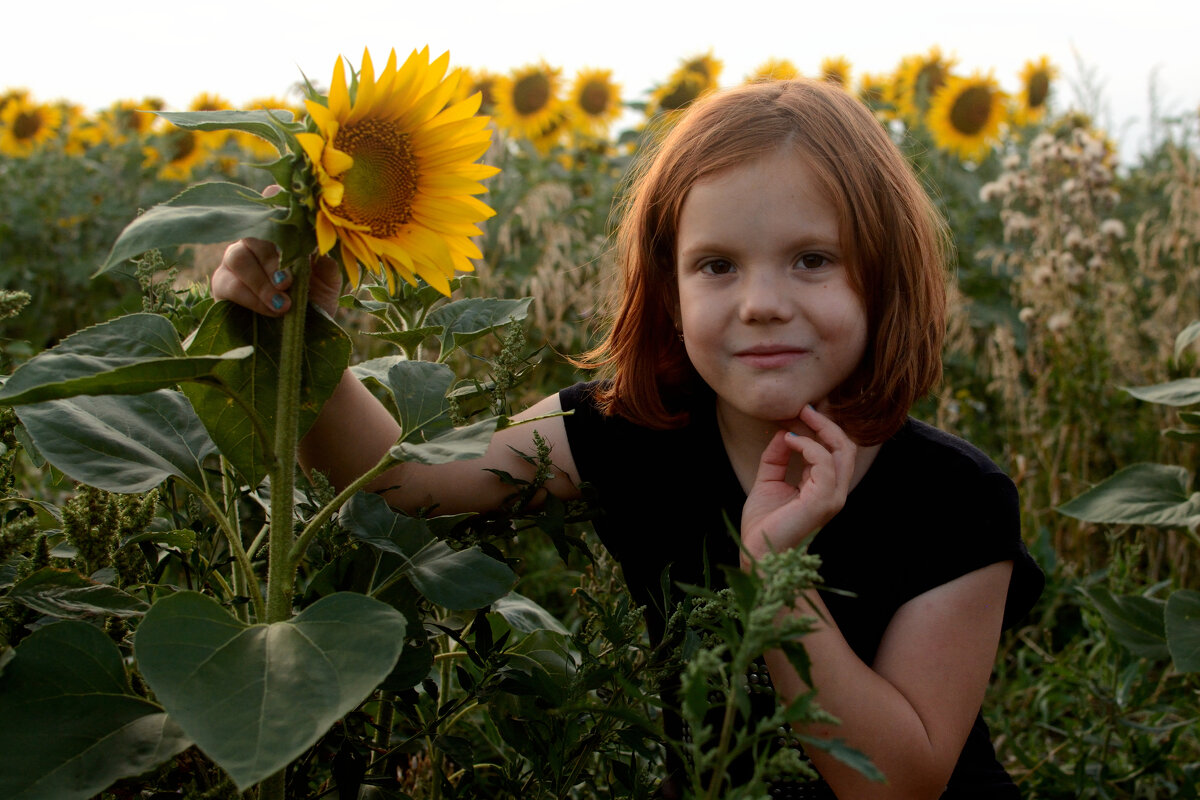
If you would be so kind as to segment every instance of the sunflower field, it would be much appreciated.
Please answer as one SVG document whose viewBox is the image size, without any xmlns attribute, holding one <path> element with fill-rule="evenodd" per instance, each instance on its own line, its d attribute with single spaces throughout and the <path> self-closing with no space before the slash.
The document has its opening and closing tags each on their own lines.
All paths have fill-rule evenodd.
<svg viewBox="0 0 1200 800">
<path fill-rule="evenodd" d="M 540 60 L 505 73 L 460 68 L 420 50 L 406 60 L 335 69 L 328 89 L 306 86 L 304 99 L 262 98 L 239 107 L 211 93 L 174 112 L 163 99 L 119 100 L 95 112 L 12 88 L 0 95 L 0 790 L 2 798 L 652 798 L 668 750 L 689 748 L 663 733 L 658 687 L 679 669 L 678 655 L 653 647 L 612 563 L 590 529 L 588 504 L 532 503 L 550 469 L 549 451 L 525 454 L 539 478 L 517 482 L 503 514 L 405 516 L 374 495 L 295 470 L 296 442 L 348 366 L 401 422 L 404 433 L 373 474 L 406 459 L 435 463 L 476 456 L 513 412 L 583 377 L 567 357 L 585 352 L 600 335 L 613 267 L 613 210 L 639 151 L 695 99 L 731 82 L 713 52 L 686 57 L 661 83 L 634 94 L 601 68 L 570 75 Z M 938 48 L 904 58 L 890 74 L 856 74 L 849 59 L 831 54 L 812 78 L 836 83 L 866 104 L 910 160 L 952 227 L 956 249 L 944 383 L 913 413 L 980 446 L 1011 474 L 1021 494 L 1024 537 L 1049 580 L 1038 607 L 1003 639 L 984 711 L 999 757 L 1029 799 L 1200 797 L 1200 496 L 1194 485 L 1200 433 L 1200 113 L 1161 119 L 1145 152 L 1120 154 L 1109 135 L 1062 97 L 1056 66 L 1036 57 L 1016 76 L 965 70 Z M 210 297 L 207 278 L 229 242 L 247 235 L 276 240 L 296 275 L 293 301 L 305 302 L 310 252 L 332 255 L 348 274 L 337 322 L 319 309 L 270 320 Z M 708 597 L 692 620 L 733 651 L 766 635 L 745 610 Z M 763 605 L 816 580 L 813 564 L 796 557 L 776 564 L 742 588 Z M 754 785 L 722 791 L 720 762 L 697 749 L 689 763 L 697 796 L 760 797 L 775 763 L 757 763 Z M 740 693 L 714 654 L 700 648 L 684 670 L 685 691 Z M 789 60 L 774 57 L 737 82 L 799 77 Z M 763 734 L 744 731 L 717 756 L 754 747 Z"/>
</svg>

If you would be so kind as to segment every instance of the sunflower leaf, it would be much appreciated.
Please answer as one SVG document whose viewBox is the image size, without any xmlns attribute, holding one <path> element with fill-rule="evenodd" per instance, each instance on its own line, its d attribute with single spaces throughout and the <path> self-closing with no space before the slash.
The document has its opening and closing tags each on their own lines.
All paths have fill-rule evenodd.
<svg viewBox="0 0 1200 800">
<path fill-rule="evenodd" d="M 17 407 L 16 413 L 42 456 L 71 479 L 108 491 L 122 493 L 140 493 L 155 487 L 169 477 L 176 476 L 195 491 L 201 491 L 205 484 L 203 461 L 217 451 L 188 400 L 178 392 L 161 390 L 141 395 L 82 396 Z"/>
<path fill-rule="evenodd" d="M 509 299 L 489 298 L 469 298 L 438 307 L 427 316 L 426 325 L 443 327 L 441 338 L 441 352 L 438 360 L 442 360 L 450 351 L 485 335 L 496 327 L 525 319 L 532 298 Z"/>
<path fill-rule="evenodd" d="M 406 623 L 402 613 L 366 595 L 342 592 L 323 597 L 289 621 L 249 626 L 232 616 L 213 599 L 196 592 L 180 592 L 155 602 L 137 629 L 134 650 L 140 672 L 168 713 L 202 750 L 228 772 L 239 789 L 245 789 L 281 769 L 306 750 L 389 675 L 404 646 Z"/>
<path fill-rule="evenodd" d="M 294 117 L 291 111 L 284 109 L 256 110 L 224 110 L 177 112 L 160 111 L 155 113 L 180 128 L 205 131 L 236 130 L 252 134 L 269 142 L 281 150 L 286 147 L 286 142 L 277 125 L 291 123 Z"/>
<path fill-rule="evenodd" d="M 137 313 L 104 322 L 71 335 L 54 347 L 41 353 L 19 367 L 0 390 L 0 404 L 19 405 L 60 399 L 79 395 L 138 394 L 172 387 L 179 382 L 209 377 L 227 360 L 245 358 L 252 350 L 247 346 L 195 356 L 185 354 L 175 328 L 167 318 L 156 314 Z"/>
<path fill-rule="evenodd" d="M 1140 524 L 1164 527 L 1189 525 L 1200 518 L 1200 494 L 1189 492 L 1190 473 L 1185 468 L 1171 465 L 1141 463 L 1125 467 L 1095 486 L 1057 508 L 1060 513 L 1088 522 L 1119 524 Z"/>
<path fill-rule="evenodd" d="M 115 587 L 94 581 L 70 570 L 45 567 L 27 576 L 14 586 L 7 597 L 37 611 L 57 618 L 78 619 L 100 616 L 135 617 L 143 615 L 149 606 L 143 601 Z"/>
<path fill-rule="evenodd" d="M 242 360 L 224 362 L 213 371 L 218 383 L 188 383 L 182 388 L 222 454 L 253 487 L 261 483 L 274 459 L 274 426 L 279 353 L 282 339 L 282 320 L 264 317 L 224 300 L 213 306 L 188 342 L 186 351 L 193 356 L 252 346 L 253 356 Z M 299 435 L 304 435 L 339 381 L 350 359 L 351 343 L 341 328 L 322 312 L 309 305 L 307 317 L 299 412 Z"/>
<path fill-rule="evenodd" d="M 82 800 L 93 796 L 119 778 L 141 774 L 187 748 L 192 743 L 159 706 L 131 693 L 118 648 L 98 627 L 80 621 L 64 621 L 40 628 L 20 643 L 0 678 L 0 789 L 0 796 L 13 800 Z"/>
<path fill-rule="evenodd" d="M 223 182 L 208 182 L 191 187 L 170 200 L 151 209 L 129 223 L 118 237 L 105 261 L 95 274 L 100 274 L 134 257 L 151 250 L 190 244 L 207 244 L 225 242 L 246 237 L 265 239 L 284 246 L 294 231 L 279 224 L 287 217 L 287 210 L 262 201 L 256 192 L 240 185 Z"/>
</svg>

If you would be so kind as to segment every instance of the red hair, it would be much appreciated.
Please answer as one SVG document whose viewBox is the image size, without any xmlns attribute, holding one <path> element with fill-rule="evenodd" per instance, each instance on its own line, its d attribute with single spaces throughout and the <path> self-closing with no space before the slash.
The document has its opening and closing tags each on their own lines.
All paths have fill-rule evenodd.
<svg viewBox="0 0 1200 800">
<path fill-rule="evenodd" d="M 713 94 L 696 102 L 636 166 L 624 200 L 617 241 L 620 284 L 610 313 L 611 324 L 603 341 L 576 362 L 580 367 L 601 368 L 609 379 L 597 398 L 603 409 L 651 428 L 678 427 L 687 421 L 686 397 L 703 385 L 692 367 L 674 326 L 677 295 L 675 251 L 680 213 L 690 189 L 700 180 L 784 148 L 792 148 L 814 172 L 839 213 L 841 244 L 852 267 L 851 279 L 867 310 L 868 344 L 857 370 L 829 396 L 831 414 L 853 440 L 864 445 L 881 443 L 899 430 L 914 403 L 940 380 L 946 308 L 945 281 L 949 242 L 946 226 L 907 162 L 870 111 L 842 89 L 822 82 L 795 80 L 751 84 Z"/>
</svg>

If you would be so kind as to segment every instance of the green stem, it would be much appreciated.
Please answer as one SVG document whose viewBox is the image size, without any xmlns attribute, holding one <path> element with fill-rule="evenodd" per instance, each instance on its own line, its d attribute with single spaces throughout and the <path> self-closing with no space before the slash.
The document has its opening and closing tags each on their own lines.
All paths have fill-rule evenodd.
<svg viewBox="0 0 1200 800">
<path fill-rule="evenodd" d="M 311 519 L 302 532 L 300 537 L 291 549 L 290 558 L 294 569 L 301 562 L 312 539 L 329 518 L 363 487 L 396 464 L 400 463 L 400 459 L 395 458 L 389 452 L 372 468 L 346 487 Z"/>
<path fill-rule="evenodd" d="M 225 508 L 225 517 L 229 523 L 230 528 L 229 539 L 241 543 L 241 531 L 237 508 L 237 500 L 236 487 L 231 475 L 231 468 L 226 460 L 221 458 L 222 484 Z M 238 568 L 232 571 L 232 580 L 234 592 L 239 596 L 249 597 L 249 585 L 254 579 L 253 573 L 245 570 L 239 562 Z M 234 609 L 240 621 L 244 623 L 249 623 L 248 610 L 244 605 L 239 603 Z"/>
<path fill-rule="evenodd" d="M 292 598 L 296 567 L 291 555 L 295 537 L 293 512 L 299 409 L 299 397 L 304 348 L 304 330 L 308 296 L 310 269 L 308 255 L 304 254 L 289 265 L 294 277 L 291 289 L 292 311 L 284 316 L 279 362 L 275 427 L 275 461 L 271 476 L 271 502 L 266 609 L 266 623 L 287 621 L 292 615 Z"/>
<path fill-rule="evenodd" d="M 260 622 L 265 618 L 266 606 L 248 555 L 243 545 L 238 531 L 221 508 L 207 492 L 195 492 L 201 502 L 213 516 L 224 535 L 229 548 L 245 580 L 247 592 L 254 606 L 256 617 Z"/>
</svg>

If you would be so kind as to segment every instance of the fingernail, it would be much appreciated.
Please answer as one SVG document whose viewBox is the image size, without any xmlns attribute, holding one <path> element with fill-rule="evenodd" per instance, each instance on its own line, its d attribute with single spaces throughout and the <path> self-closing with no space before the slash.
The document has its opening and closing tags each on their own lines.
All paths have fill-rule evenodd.
<svg viewBox="0 0 1200 800">
<path fill-rule="evenodd" d="M 796 434 L 798 433 L 792 431 L 788 431 L 786 435 L 786 436 L 790 437 L 799 438 L 799 434 Z"/>
<path fill-rule="evenodd" d="M 275 285 L 279 285 L 285 281 L 287 277 L 287 273 L 283 269 L 277 270 L 273 273 L 272 280 Z"/>
<path fill-rule="evenodd" d="M 277 294 L 272 297 L 271 302 L 272 307 L 276 310 L 282 310 L 285 303 L 285 297 L 281 294 Z"/>
</svg>

